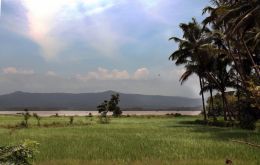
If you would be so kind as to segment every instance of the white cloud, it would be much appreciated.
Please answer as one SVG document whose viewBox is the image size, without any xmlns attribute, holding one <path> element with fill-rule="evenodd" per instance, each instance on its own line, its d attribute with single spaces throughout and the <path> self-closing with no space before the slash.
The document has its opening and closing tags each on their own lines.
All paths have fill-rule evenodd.
<svg viewBox="0 0 260 165">
<path fill-rule="evenodd" d="M 90 80 L 94 79 L 99 80 L 121 80 L 128 79 L 130 78 L 129 74 L 126 70 L 120 71 L 115 69 L 111 71 L 110 71 L 107 69 L 101 68 L 101 67 L 96 71 L 88 72 L 88 74 L 86 75 L 77 75 L 76 78 L 80 80 Z"/>
<path fill-rule="evenodd" d="M 20 74 L 27 75 L 31 75 L 35 73 L 34 70 L 19 69 L 18 69 L 14 67 L 5 67 L 7 68 L 3 68 L 2 70 L 4 74 Z"/>
<path fill-rule="evenodd" d="M 87 73 L 86 75 L 82 75 L 80 74 L 76 75 L 76 78 L 79 80 L 85 80 L 83 81 L 92 80 L 138 80 L 147 79 L 149 75 L 149 71 L 147 68 L 143 68 L 137 69 L 137 71 L 131 76 L 128 71 L 124 70 L 121 71 L 116 69 L 112 70 L 104 69 L 106 68 L 99 67 L 96 71 L 92 71 Z"/>
<path fill-rule="evenodd" d="M 56 76 L 57 74 L 53 71 L 49 71 L 45 74 L 48 76 Z"/>
<path fill-rule="evenodd" d="M 133 78 L 136 79 L 147 79 L 149 75 L 149 70 L 146 68 L 141 68 L 137 70 L 134 74 Z"/>
<path fill-rule="evenodd" d="M 16 74 L 17 73 L 17 69 L 13 67 L 6 67 L 8 68 L 4 68 L 3 71 L 4 74 Z"/>
</svg>

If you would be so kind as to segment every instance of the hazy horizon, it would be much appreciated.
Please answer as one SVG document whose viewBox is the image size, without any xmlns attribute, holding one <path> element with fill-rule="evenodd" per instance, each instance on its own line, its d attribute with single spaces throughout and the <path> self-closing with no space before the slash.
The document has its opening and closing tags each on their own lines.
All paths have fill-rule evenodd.
<svg viewBox="0 0 260 165">
<path fill-rule="evenodd" d="M 155 96 L 172 97 L 188 98 L 193 99 L 201 99 L 201 97 L 193 97 L 185 96 L 171 95 L 155 94 L 146 94 L 138 93 L 124 92 L 112 90 L 105 90 L 103 91 L 87 92 L 88 91 L 84 92 L 35 92 L 19 91 L 15 91 L 8 93 L 0 94 L 0 96 L 5 95 L 13 94 L 21 92 L 21 93 L 38 94 L 93 94 L 91 93 L 95 94 L 100 93 L 112 92 L 122 94 L 139 95 L 151 96 Z"/>
</svg>

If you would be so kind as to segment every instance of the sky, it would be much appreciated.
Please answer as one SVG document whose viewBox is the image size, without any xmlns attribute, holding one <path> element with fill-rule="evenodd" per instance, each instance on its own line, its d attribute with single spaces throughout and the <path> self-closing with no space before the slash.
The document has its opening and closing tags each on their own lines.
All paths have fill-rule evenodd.
<svg viewBox="0 0 260 165">
<path fill-rule="evenodd" d="M 181 36 L 180 23 L 187 23 L 193 16 L 200 22 L 203 18 L 201 10 L 209 4 L 209 0 L 135 0 L 1 0 L 0 33 L 0 95 L 16 91 L 35 92 L 67 92 L 74 93 L 97 92 L 111 90 L 127 93 L 192 97 L 199 97 L 199 86 L 198 79 L 195 75 L 182 85 L 180 85 L 179 78 L 185 70 L 182 66 L 176 67 L 173 62 L 168 60 L 171 53 L 178 48 L 176 44 L 168 39 L 173 36 Z"/>
</svg>

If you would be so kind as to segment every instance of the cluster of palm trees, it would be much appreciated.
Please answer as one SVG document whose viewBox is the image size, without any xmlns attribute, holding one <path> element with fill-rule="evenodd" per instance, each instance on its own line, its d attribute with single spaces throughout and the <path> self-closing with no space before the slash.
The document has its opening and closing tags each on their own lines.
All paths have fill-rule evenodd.
<svg viewBox="0 0 260 165">
<path fill-rule="evenodd" d="M 211 101 L 210 109 L 214 109 L 213 104 L 213 94 L 215 90 L 220 93 L 222 97 L 225 120 L 231 120 L 236 119 L 236 114 L 229 107 L 227 97 L 227 91 L 233 90 L 236 94 L 238 101 L 259 112 L 260 106 L 260 51 L 260 0 L 211 0 L 212 5 L 204 8 L 203 13 L 207 17 L 199 24 L 194 17 L 191 22 L 180 24 L 180 27 L 183 32 L 183 38 L 173 37 L 169 40 L 174 40 L 178 45 L 178 49 L 171 54 L 170 59 L 174 61 L 176 65 L 184 65 L 186 70 L 180 78 L 181 83 L 185 82 L 192 74 L 196 74 L 199 78 L 200 85 L 203 104 L 203 109 L 204 119 L 207 120 L 207 114 L 204 102 L 204 92 L 210 92 L 210 103 Z"/>
</svg>

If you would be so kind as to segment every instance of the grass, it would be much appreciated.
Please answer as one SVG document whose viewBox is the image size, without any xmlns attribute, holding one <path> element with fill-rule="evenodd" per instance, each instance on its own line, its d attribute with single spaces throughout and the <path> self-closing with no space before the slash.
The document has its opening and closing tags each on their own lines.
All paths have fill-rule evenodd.
<svg viewBox="0 0 260 165">
<path fill-rule="evenodd" d="M 101 164 L 114 165 L 120 164 L 147 165 L 169 164 L 192 165 L 224 165 L 226 159 L 231 159 L 235 165 L 255 165 L 260 164 L 260 148 L 256 148 L 246 145 L 232 142 L 231 139 L 247 141 L 253 143 L 260 144 L 260 140 L 259 123 L 257 131 L 248 131 L 235 128 L 221 128 L 198 125 L 184 124 L 187 121 L 193 121 L 198 117 L 136 117 L 112 118 L 111 124 L 98 124 L 96 116 L 92 118 L 82 117 L 74 117 L 74 121 L 75 125 L 69 125 L 69 117 L 48 117 L 41 120 L 42 125 L 55 122 L 62 123 L 57 127 L 36 127 L 37 121 L 31 117 L 29 123 L 32 125 L 27 129 L 18 129 L 14 131 L 10 129 L 0 128 L 0 146 L 5 145 L 16 144 L 26 139 L 34 140 L 40 142 L 40 147 L 34 163 L 42 165 L 75 165 L 89 164 L 97 165 Z M 19 123 L 23 117 L 13 116 L 0 116 L 0 125 L 13 125 Z M 87 125 L 81 125 L 78 123 L 87 123 Z"/>
</svg>

